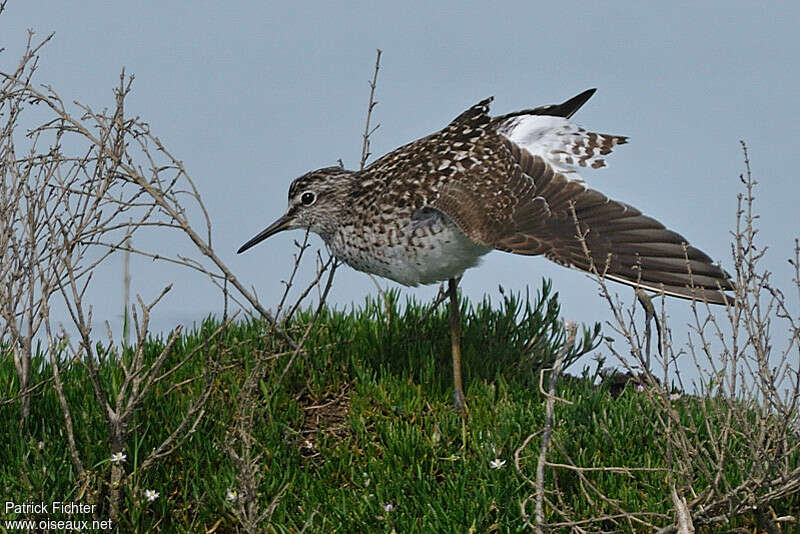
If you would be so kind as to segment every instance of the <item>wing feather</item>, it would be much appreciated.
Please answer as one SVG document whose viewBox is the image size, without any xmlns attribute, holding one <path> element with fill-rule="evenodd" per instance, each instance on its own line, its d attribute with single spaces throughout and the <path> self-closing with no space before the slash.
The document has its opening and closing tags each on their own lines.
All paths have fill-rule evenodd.
<svg viewBox="0 0 800 534">
<path fill-rule="evenodd" d="M 509 162 L 501 176 L 481 177 L 468 174 L 458 180 L 450 180 L 442 186 L 440 197 L 433 206 L 450 217 L 464 233 L 477 243 L 504 251 L 526 255 L 545 255 L 550 261 L 589 272 L 593 265 L 609 279 L 682 298 L 704 298 L 711 303 L 733 302 L 733 298 L 724 292 L 734 289 L 730 276 L 702 251 L 690 245 L 685 238 L 632 206 L 612 199 L 555 170 L 544 158 L 532 154 L 507 139 L 502 140 Z M 491 180 L 503 202 L 487 202 L 481 192 L 480 180 Z M 578 236 L 579 232 L 584 235 L 588 256 Z"/>
</svg>

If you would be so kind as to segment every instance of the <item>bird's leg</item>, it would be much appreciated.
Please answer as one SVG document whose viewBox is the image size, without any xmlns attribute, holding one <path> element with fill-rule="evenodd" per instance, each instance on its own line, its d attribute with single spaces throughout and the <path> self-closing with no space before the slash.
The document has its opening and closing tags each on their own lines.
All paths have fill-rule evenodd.
<svg viewBox="0 0 800 534">
<path fill-rule="evenodd" d="M 461 335 L 460 310 L 457 295 L 457 289 L 458 281 L 455 277 L 448 280 L 448 291 L 450 299 L 450 320 L 452 359 L 453 369 L 454 393 L 454 408 L 460 415 L 465 415 L 466 411 L 466 406 L 462 383 L 461 364 Z"/>
<path fill-rule="evenodd" d="M 651 344 L 651 331 L 650 326 L 651 320 L 655 319 L 655 323 L 658 336 L 658 351 L 661 356 L 661 327 L 659 319 L 656 314 L 655 308 L 652 302 L 652 298 L 640 288 L 635 288 L 635 294 L 645 313 L 645 335 L 646 345 L 645 360 L 644 364 L 645 368 L 645 374 L 650 374 L 651 368 L 650 346 Z"/>
</svg>

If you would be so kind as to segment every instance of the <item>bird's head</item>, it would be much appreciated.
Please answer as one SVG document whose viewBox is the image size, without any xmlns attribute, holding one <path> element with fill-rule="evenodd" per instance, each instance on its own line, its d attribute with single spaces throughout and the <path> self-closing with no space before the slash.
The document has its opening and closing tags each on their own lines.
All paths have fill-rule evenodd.
<svg viewBox="0 0 800 534">
<path fill-rule="evenodd" d="M 240 247 L 237 253 L 241 253 L 280 231 L 302 228 L 307 228 L 325 238 L 332 233 L 335 226 L 337 213 L 344 208 L 342 200 L 348 177 L 354 172 L 337 166 L 323 168 L 308 172 L 293 181 L 288 191 L 288 207 L 286 213 L 261 232 Z"/>
</svg>

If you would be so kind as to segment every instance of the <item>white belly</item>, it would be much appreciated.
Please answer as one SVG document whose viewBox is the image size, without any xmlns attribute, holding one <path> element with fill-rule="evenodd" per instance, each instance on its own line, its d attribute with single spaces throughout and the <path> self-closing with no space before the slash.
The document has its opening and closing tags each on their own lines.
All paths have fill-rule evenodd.
<svg viewBox="0 0 800 534">
<path fill-rule="evenodd" d="M 338 235 L 329 244 L 337 257 L 356 269 L 381 276 L 409 286 L 435 283 L 459 276 L 467 269 L 475 266 L 480 262 L 480 258 L 493 249 L 476 244 L 470 240 L 451 223 L 441 220 L 426 226 L 425 231 L 408 232 L 401 238 L 390 235 L 388 241 L 385 236 L 381 239 L 366 232 L 354 239 L 352 233 L 346 244 Z M 375 242 L 384 242 L 382 246 L 376 246 Z"/>
</svg>

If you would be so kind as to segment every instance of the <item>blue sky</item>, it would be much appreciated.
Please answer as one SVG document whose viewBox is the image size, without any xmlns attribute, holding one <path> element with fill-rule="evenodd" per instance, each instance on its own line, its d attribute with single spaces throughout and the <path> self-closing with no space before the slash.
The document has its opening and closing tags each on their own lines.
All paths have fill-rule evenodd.
<svg viewBox="0 0 800 534">
<path fill-rule="evenodd" d="M 343 160 L 348 168 L 357 168 L 368 89 L 376 48 L 384 50 L 374 118 L 381 124 L 371 143 L 375 157 L 440 128 L 476 101 L 493 94 L 496 114 L 561 101 L 593 86 L 599 91 L 573 119 L 591 130 L 629 136 L 630 143 L 616 150 L 607 169 L 583 174 L 592 187 L 635 206 L 679 233 L 730 268 L 730 242 L 743 163 L 739 140 L 749 143 L 753 170 L 759 182 L 757 206 L 761 214 L 761 243 L 771 246 L 764 262 L 778 285 L 788 289 L 792 241 L 800 232 L 798 169 L 800 130 L 799 4 L 742 2 L 661 3 L 505 2 L 488 6 L 456 2 L 350 3 L 296 2 L 53 2 L 12 0 L 0 20 L 0 67 L 6 71 L 14 65 L 30 27 L 42 35 L 55 31 L 55 40 L 42 51 L 38 82 L 52 84 L 66 101 L 78 100 L 97 108 L 110 105 L 121 67 L 137 76 L 127 111 L 142 116 L 190 172 L 210 208 L 217 250 L 246 284 L 255 286 L 264 304 L 276 304 L 292 264 L 293 240 L 301 238 L 300 231 L 277 236 L 239 257 L 234 250 L 284 211 L 289 181 L 308 170 Z M 607 320 L 607 306 L 588 277 L 543 260 L 494 252 L 466 275 L 461 287 L 469 297 L 496 296 L 498 283 L 510 289 L 539 288 L 542 276 L 552 278 L 568 318 L 586 322 Z M 200 277 L 181 276 L 160 309 L 160 326 L 221 311 L 219 295 Z M 95 316 L 114 318 L 122 305 L 121 260 L 115 258 L 97 279 Z M 338 272 L 330 300 L 337 305 L 358 304 L 376 289 L 367 276 L 345 267 Z M 175 273 L 140 260 L 133 265 L 133 291 L 151 299 Z M 671 300 L 668 306 L 679 339 L 688 306 Z M 435 294 L 436 286 L 403 291 L 426 300 Z M 171 236 L 153 236 L 155 246 L 172 247 Z M 614 285 L 626 300 L 631 290 Z"/>
</svg>

